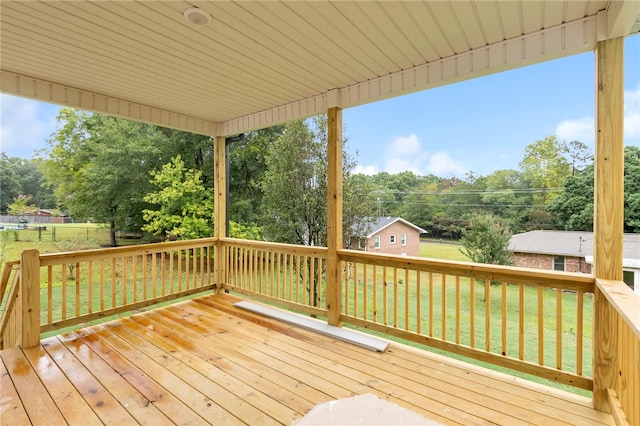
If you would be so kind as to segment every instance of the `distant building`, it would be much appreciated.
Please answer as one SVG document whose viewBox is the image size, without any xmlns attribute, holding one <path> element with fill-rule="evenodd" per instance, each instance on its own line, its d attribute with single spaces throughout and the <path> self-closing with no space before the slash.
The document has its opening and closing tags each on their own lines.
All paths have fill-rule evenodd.
<svg viewBox="0 0 640 426">
<path fill-rule="evenodd" d="M 554 231 L 542 230 L 513 235 L 508 248 L 513 252 L 514 266 L 591 274 L 593 262 L 593 233 L 578 231 Z M 624 234 L 623 241 L 623 281 L 640 296 L 640 234 Z"/>
<path fill-rule="evenodd" d="M 351 248 L 365 251 L 406 256 L 419 256 L 420 238 L 420 234 L 428 232 L 423 229 L 399 217 L 380 217 L 370 224 L 368 234 L 355 236 L 351 240 Z"/>
</svg>

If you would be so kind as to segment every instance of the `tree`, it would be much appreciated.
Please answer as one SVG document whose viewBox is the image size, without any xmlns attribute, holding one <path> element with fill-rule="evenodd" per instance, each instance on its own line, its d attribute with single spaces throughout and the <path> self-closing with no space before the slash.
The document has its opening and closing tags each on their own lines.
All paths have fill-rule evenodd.
<svg viewBox="0 0 640 426">
<path fill-rule="evenodd" d="M 313 246 L 326 246 L 327 188 L 327 151 L 326 116 L 318 116 L 311 119 L 294 121 L 286 124 L 283 128 L 282 134 L 269 145 L 266 157 L 266 169 L 261 187 L 263 192 L 264 230 L 266 238 L 272 241 Z M 352 229 L 360 223 L 366 223 L 375 208 L 370 198 L 368 189 L 362 187 L 364 179 L 354 177 L 351 173 L 356 164 L 343 149 L 343 219 L 344 241 L 347 242 Z"/>
<path fill-rule="evenodd" d="M 33 214 L 37 209 L 37 207 L 29 203 L 34 198 L 30 195 L 22 195 L 22 194 L 15 197 L 14 202 L 8 206 L 7 211 L 9 215 L 17 216 L 21 216 Z"/>
<path fill-rule="evenodd" d="M 593 231 L 594 203 L 594 165 L 592 161 L 581 173 L 568 177 L 564 185 L 564 192 L 548 206 L 548 211 L 565 230 Z M 640 232 L 640 147 L 628 146 L 624 148 L 624 231 L 629 233 Z"/>
<path fill-rule="evenodd" d="M 8 207 L 18 195 L 22 194 L 18 171 L 16 170 L 15 163 L 10 160 L 6 153 L 2 152 L 0 155 L 0 213 L 6 213 Z"/>
<path fill-rule="evenodd" d="M 157 190 L 146 195 L 143 199 L 155 208 L 143 210 L 143 217 L 146 223 L 142 229 L 155 235 L 160 235 L 182 239 L 196 239 L 213 235 L 213 191 L 206 191 L 202 181 L 202 172 L 194 169 L 186 169 L 184 161 L 178 155 L 169 163 L 163 166 L 160 172 L 151 171 L 152 183 Z"/>
<path fill-rule="evenodd" d="M 154 189 L 149 179 L 150 172 L 159 170 L 175 156 L 180 154 L 186 164 L 203 171 L 202 180 L 211 189 L 212 153 L 211 139 L 205 136 L 195 135 L 99 114 L 90 114 L 62 108 L 58 117 L 59 129 L 48 142 L 48 147 L 43 153 L 45 158 L 42 169 L 45 180 L 54 190 L 58 205 L 73 217 L 83 220 L 88 219 L 109 224 L 111 233 L 111 245 L 116 245 L 115 230 L 140 231 L 144 223 L 141 211 L 150 207 L 143 197 Z"/>
<path fill-rule="evenodd" d="M 276 126 L 248 133 L 242 140 L 229 144 L 229 219 L 243 226 L 256 227 L 262 225 L 262 195 L 261 184 L 266 168 L 266 155 L 271 144 L 282 134 L 283 126 Z M 256 235 L 253 232 L 249 234 Z"/>
<path fill-rule="evenodd" d="M 559 188 L 564 184 L 565 178 L 571 174 L 571 167 L 565 155 L 568 151 L 566 143 L 559 141 L 556 136 L 549 136 L 544 139 L 528 145 L 525 149 L 525 155 L 520 164 L 524 178 L 531 182 L 531 187 L 544 191 L 534 197 L 534 201 L 538 204 L 546 205 L 558 195 L 549 191 Z"/>
<path fill-rule="evenodd" d="M 508 227 L 504 226 L 492 215 L 473 214 L 470 219 L 468 228 L 463 231 L 462 241 L 463 247 L 460 251 L 475 263 L 508 265 L 512 263 L 511 256 L 508 246 L 512 235 Z"/>
</svg>

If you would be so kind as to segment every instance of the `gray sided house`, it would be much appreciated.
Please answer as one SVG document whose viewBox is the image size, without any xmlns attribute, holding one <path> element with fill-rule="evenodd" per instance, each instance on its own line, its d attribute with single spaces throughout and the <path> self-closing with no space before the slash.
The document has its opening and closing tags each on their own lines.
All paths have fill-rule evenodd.
<svg viewBox="0 0 640 426">
<path fill-rule="evenodd" d="M 593 245 L 594 237 L 592 232 L 572 231 L 557 231 L 539 230 L 513 235 L 508 248 L 513 252 L 514 266 L 522 267 L 591 274 L 593 262 Z M 640 296 L 640 234 L 623 234 L 623 281 Z"/>
<path fill-rule="evenodd" d="M 366 235 L 359 235 L 352 237 L 350 247 L 354 249 L 362 250 L 376 253 L 392 254 L 406 256 L 419 256 L 420 238 L 420 234 L 428 232 L 423 229 L 399 217 L 380 217 L 371 222 Z"/>
</svg>

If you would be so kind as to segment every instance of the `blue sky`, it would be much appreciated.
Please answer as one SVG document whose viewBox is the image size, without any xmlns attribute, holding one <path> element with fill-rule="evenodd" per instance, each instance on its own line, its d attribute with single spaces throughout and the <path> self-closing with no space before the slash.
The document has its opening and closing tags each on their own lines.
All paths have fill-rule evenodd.
<svg viewBox="0 0 640 426">
<path fill-rule="evenodd" d="M 343 121 L 346 126 L 347 149 L 354 155 L 358 164 L 356 171 L 371 174 L 384 171 L 395 173 L 408 170 L 420 175 L 432 173 L 441 177 L 462 176 L 471 170 L 478 175 L 486 175 L 501 169 L 518 168 L 527 145 L 554 134 L 564 141 L 579 140 L 594 148 L 595 59 L 593 51 L 583 54 L 488 76 L 354 108 L 343 110 Z M 58 106 L 0 94 L 0 150 L 12 157 L 30 158 L 35 150 L 43 148 L 46 140 L 56 129 Z M 625 40 L 625 145 L 640 145 L 640 35 Z"/>
</svg>

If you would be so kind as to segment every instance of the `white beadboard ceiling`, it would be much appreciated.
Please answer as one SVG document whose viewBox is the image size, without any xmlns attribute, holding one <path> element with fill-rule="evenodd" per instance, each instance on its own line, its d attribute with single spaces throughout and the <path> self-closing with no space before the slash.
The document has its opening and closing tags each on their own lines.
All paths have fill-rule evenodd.
<svg viewBox="0 0 640 426">
<path fill-rule="evenodd" d="M 67 106 L 101 112 L 210 135 L 230 135 L 324 112 L 331 106 L 349 107 L 594 49 L 598 40 L 628 35 L 640 30 L 640 0 L 468 1 L 124 1 L 0 1 L 0 67 L 2 92 Z M 183 16 L 184 10 L 195 6 L 209 13 L 213 19 L 207 26 L 193 26 Z"/>
</svg>

